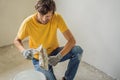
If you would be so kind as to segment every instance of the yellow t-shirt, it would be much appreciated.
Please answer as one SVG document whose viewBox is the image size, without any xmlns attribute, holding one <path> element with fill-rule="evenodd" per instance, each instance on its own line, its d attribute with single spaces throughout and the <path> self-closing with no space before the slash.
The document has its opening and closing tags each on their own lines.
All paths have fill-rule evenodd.
<svg viewBox="0 0 120 80">
<path fill-rule="evenodd" d="M 39 24 L 41 23 L 37 22 L 36 17 L 37 13 L 34 14 L 25 19 L 21 25 L 17 35 L 18 38 L 22 40 L 27 37 L 29 37 L 29 47 L 32 48 L 37 48 L 42 44 L 45 49 L 46 49 L 48 54 L 49 54 L 55 49 L 60 46 L 59 45 L 57 38 L 57 29 L 59 29 L 62 33 L 66 31 L 68 29 L 67 26 L 64 21 L 60 14 L 56 13 L 52 16 L 51 20 L 46 24 L 45 25 L 43 24 Z M 35 56 L 34 54 L 34 58 L 38 59 L 38 54 L 36 54 Z"/>
</svg>

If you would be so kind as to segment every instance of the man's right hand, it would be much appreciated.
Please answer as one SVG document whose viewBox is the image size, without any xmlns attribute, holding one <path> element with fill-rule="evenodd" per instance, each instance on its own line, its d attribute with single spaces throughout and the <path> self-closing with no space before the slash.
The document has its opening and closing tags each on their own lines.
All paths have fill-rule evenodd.
<svg viewBox="0 0 120 80">
<path fill-rule="evenodd" d="M 33 59 L 33 51 L 34 53 L 33 49 L 28 49 L 23 51 L 22 50 L 22 54 L 26 59 L 31 60 Z"/>
</svg>

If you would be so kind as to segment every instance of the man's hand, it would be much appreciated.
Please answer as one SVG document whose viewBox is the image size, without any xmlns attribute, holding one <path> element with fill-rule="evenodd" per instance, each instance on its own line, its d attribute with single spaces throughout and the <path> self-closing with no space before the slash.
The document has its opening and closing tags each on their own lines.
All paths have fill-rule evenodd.
<svg viewBox="0 0 120 80">
<path fill-rule="evenodd" d="M 50 56 L 48 60 L 49 64 L 53 66 L 56 66 L 58 62 L 62 59 L 63 56 L 59 53 L 55 56 Z"/>
<path fill-rule="evenodd" d="M 30 60 L 34 59 L 33 58 L 33 51 L 34 53 L 33 49 L 29 49 L 22 51 L 23 56 L 27 59 Z"/>
</svg>

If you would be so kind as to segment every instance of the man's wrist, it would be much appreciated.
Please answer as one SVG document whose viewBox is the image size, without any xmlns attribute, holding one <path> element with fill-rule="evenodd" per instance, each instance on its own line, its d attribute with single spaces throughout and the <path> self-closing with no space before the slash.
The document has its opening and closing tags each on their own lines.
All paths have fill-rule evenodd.
<svg viewBox="0 0 120 80">
<path fill-rule="evenodd" d="M 62 59 L 63 57 L 61 53 L 58 53 L 57 55 L 58 59 Z"/>
<path fill-rule="evenodd" d="M 23 53 L 25 50 L 26 49 L 23 49 L 19 51 L 21 52 L 19 53 Z"/>
</svg>

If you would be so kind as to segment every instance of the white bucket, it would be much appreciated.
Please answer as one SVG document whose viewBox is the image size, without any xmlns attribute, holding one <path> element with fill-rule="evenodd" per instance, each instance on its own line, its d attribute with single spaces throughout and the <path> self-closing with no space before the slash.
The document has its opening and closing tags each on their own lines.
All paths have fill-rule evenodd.
<svg viewBox="0 0 120 80">
<path fill-rule="evenodd" d="M 45 75 L 41 72 L 40 72 L 33 70 L 25 70 L 27 71 L 23 71 L 17 74 L 13 79 L 14 80 L 46 80 L 46 79 Z"/>
</svg>

